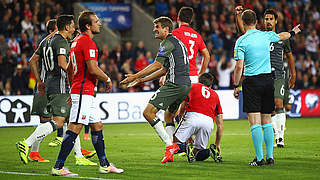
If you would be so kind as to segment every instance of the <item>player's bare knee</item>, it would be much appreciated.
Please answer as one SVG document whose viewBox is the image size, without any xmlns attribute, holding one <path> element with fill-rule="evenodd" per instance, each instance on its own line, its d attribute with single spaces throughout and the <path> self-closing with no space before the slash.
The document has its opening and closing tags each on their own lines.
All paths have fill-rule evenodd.
<svg viewBox="0 0 320 180">
<path fill-rule="evenodd" d="M 98 122 L 96 123 L 90 124 L 90 127 L 92 131 L 99 131 L 103 130 L 103 126 L 102 122 Z"/>
<path fill-rule="evenodd" d="M 83 124 L 78 123 L 70 122 L 68 126 L 68 130 L 69 130 L 77 134 L 80 134 L 81 130 L 82 130 Z"/>
<path fill-rule="evenodd" d="M 57 116 L 52 119 L 55 121 L 55 122 L 57 126 L 57 128 L 63 128 L 64 123 L 65 119 L 64 117 Z"/>
</svg>

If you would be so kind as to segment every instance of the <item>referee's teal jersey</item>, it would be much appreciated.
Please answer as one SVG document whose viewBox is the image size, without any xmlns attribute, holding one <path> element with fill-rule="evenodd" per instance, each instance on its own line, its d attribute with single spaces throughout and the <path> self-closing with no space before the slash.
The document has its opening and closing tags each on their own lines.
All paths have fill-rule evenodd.
<svg viewBox="0 0 320 180">
<path fill-rule="evenodd" d="M 244 59 L 244 76 L 252 76 L 262 74 L 271 73 L 270 50 L 270 42 L 277 42 L 281 39 L 279 35 L 271 31 L 260 31 L 256 29 L 251 29 L 245 33 L 245 34 L 238 38 L 235 45 L 234 52 L 234 59 L 237 60 Z"/>
</svg>

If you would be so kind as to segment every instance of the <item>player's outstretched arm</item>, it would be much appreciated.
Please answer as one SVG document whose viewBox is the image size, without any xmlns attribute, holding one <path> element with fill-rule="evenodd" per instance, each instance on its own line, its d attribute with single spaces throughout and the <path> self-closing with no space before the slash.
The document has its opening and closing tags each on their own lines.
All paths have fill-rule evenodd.
<svg viewBox="0 0 320 180">
<path fill-rule="evenodd" d="M 235 9 L 235 13 L 236 25 L 238 30 L 241 35 L 245 33 L 245 29 L 243 25 L 243 22 L 241 18 L 241 14 L 243 11 L 243 7 L 241 6 L 237 6 Z"/>
<path fill-rule="evenodd" d="M 280 40 L 284 40 L 289 39 L 289 38 L 294 36 L 294 35 L 299 33 L 300 31 L 301 33 L 301 29 L 299 28 L 300 26 L 300 24 L 296 26 L 290 31 L 288 32 L 282 32 L 278 34 L 280 36 Z"/>
<path fill-rule="evenodd" d="M 143 78 L 141 78 L 141 81 L 144 82 L 150 81 L 161 77 L 165 75 L 167 71 L 165 67 L 162 67 L 162 68 L 154 72 L 148 76 L 147 76 Z"/>
<path fill-rule="evenodd" d="M 143 78 L 139 78 L 134 80 L 133 82 L 129 83 L 127 87 L 130 88 L 128 87 L 133 87 L 141 83 L 149 81 L 156 79 L 160 77 L 166 77 L 164 76 L 166 73 L 166 69 L 167 68 L 163 67 L 162 68 L 158 70 L 150 75 Z"/>
<path fill-rule="evenodd" d="M 120 82 L 120 84 L 126 84 L 131 82 L 141 77 L 147 76 L 148 75 L 158 70 L 162 67 L 162 64 L 160 62 L 156 61 L 154 61 L 154 62 L 146 67 L 142 70 L 135 74 L 127 74 L 125 79 Z"/>
<path fill-rule="evenodd" d="M 216 132 L 216 136 L 215 145 L 216 145 L 219 152 L 220 154 L 221 152 L 220 145 L 223 132 L 224 127 L 223 126 L 223 118 L 222 114 L 220 114 L 216 116 L 216 120 L 215 120 L 217 127 Z"/>
<path fill-rule="evenodd" d="M 210 54 L 207 48 L 203 49 L 200 51 L 200 52 L 203 57 L 201 67 L 199 74 L 200 75 L 204 73 L 205 73 L 206 70 L 208 66 L 210 59 Z"/>
</svg>

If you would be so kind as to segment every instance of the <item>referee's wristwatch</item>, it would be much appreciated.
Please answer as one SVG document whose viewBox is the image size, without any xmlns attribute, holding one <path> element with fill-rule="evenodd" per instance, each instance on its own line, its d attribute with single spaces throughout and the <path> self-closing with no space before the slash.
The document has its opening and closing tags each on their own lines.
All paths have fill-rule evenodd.
<svg viewBox="0 0 320 180">
<path fill-rule="evenodd" d="M 239 85 L 235 85 L 234 83 L 234 89 L 239 87 Z"/>
</svg>

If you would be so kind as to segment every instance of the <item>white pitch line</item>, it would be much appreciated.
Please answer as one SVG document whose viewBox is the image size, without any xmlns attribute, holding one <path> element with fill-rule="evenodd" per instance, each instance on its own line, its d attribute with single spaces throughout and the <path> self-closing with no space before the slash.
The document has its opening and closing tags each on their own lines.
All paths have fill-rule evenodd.
<svg viewBox="0 0 320 180">
<path fill-rule="evenodd" d="M 44 174 L 30 173 L 14 172 L 12 172 L 0 171 L 0 174 L 8 174 L 21 175 L 36 176 L 52 176 L 48 174 Z M 70 177 L 66 176 L 62 176 L 65 177 L 77 179 L 84 179 L 99 180 L 112 180 L 110 179 L 99 178 L 93 177 L 88 177 L 74 176 Z"/>
</svg>

